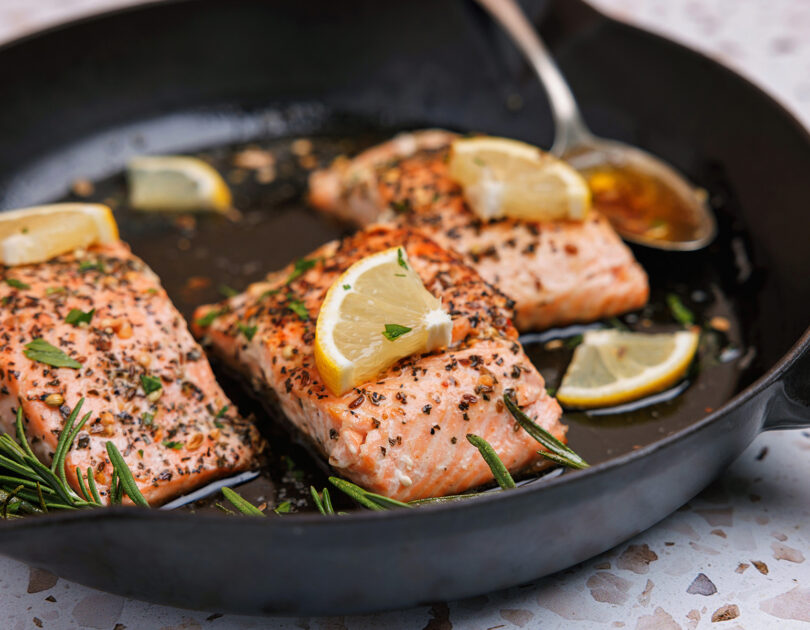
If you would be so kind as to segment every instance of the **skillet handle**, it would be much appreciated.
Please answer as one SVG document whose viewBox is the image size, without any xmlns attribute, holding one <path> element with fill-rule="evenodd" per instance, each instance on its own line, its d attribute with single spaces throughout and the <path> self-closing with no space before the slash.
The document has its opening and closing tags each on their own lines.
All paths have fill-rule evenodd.
<svg viewBox="0 0 810 630">
<path fill-rule="evenodd" d="M 776 383 L 774 383 L 775 394 L 765 419 L 763 430 L 810 428 L 810 333 L 806 333 L 803 337 Z"/>
</svg>

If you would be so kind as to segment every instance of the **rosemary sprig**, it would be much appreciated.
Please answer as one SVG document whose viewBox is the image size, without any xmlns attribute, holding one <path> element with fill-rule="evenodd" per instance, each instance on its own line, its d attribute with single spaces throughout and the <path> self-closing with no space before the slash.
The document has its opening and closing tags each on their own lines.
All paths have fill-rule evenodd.
<svg viewBox="0 0 810 630">
<path fill-rule="evenodd" d="M 515 488 L 516 486 L 514 481 L 508 470 L 499 457 L 493 448 L 485 439 L 473 434 L 467 434 L 466 437 L 469 442 L 478 449 L 480 453 L 492 472 L 495 479 L 500 487 L 505 490 Z"/>
<path fill-rule="evenodd" d="M 259 516 L 264 517 L 267 515 L 233 490 L 227 487 L 223 487 L 221 491 L 225 498 L 240 512 L 245 515 L 252 516 Z"/>
<path fill-rule="evenodd" d="M 83 397 L 71 411 L 60 434 L 50 468 L 41 463 L 32 451 L 24 430 L 24 418 L 21 404 L 17 407 L 15 427 L 17 442 L 9 434 L 0 434 L 0 500 L 6 503 L 5 509 L 0 508 L 0 516 L 14 515 L 18 512 L 29 513 L 42 513 L 50 510 L 81 509 L 100 507 L 104 505 L 95 483 L 92 468 L 87 468 L 86 478 L 77 467 L 76 472 L 80 493 L 75 492 L 68 484 L 65 467 L 66 458 L 79 432 L 92 415 L 86 413 L 80 421 L 76 422 L 84 402 Z M 133 476 L 122 456 L 113 443 L 107 442 L 106 446 L 113 466 L 113 482 L 110 489 L 110 503 L 118 503 L 125 493 L 135 504 L 148 507 L 148 503 L 138 489 Z"/>
<path fill-rule="evenodd" d="M 330 483 L 349 496 L 361 505 L 371 510 L 380 511 L 395 508 L 409 508 L 413 506 L 366 490 L 357 485 L 338 477 L 330 476 L 329 479 Z"/>
<path fill-rule="evenodd" d="M 580 456 L 544 429 L 535 423 L 522 411 L 508 394 L 504 393 L 503 400 L 512 415 L 522 428 L 547 450 L 537 452 L 542 456 L 556 463 L 581 470 L 590 466 Z"/>
</svg>

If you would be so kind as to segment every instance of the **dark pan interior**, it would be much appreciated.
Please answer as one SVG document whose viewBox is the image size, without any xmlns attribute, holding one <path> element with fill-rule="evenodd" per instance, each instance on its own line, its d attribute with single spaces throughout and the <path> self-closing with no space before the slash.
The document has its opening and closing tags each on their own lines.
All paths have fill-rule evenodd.
<svg viewBox="0 0 810 630">
<path fill-rule="evenodd" d="M 158 273 L 186 316 L 199 303 L 217 299 L 220 282 L 237 289 L 346 230 L 312 213 L 300 202 L 304 172 L 292 159 L 292 171 L 267 187 L 248 180 L 234 188 L 243 219 L 235 224 L 221 217 L 199 217 L 193 229 L 169 216 L 143 217 L 129 212 L 122 201 L 120 171 L 129 156 L 141 153 L 203 152 L 228 173 L 229 148 L 252 143 L 285 151 L 291 138 L 313 137 L 319 159 L 373 142 L 397 130 L 430 125 L 510 136 L 548 147 L 552 137 L 549 113 L 542 91 L 515 50 L 472 4 L 461 0 L 415 0 L 405 3 L 307 1 L 300 3 L 197 0 L 144 8 L 71 26 L 0 50 L 0 209 L 67 198 L 76 178 L 91 179 L 99 199 L 114 198 L 124 238 Z M 725 363 L 702 366 L 685 396 L 654 409 L 606 417 L 569 416 L 572 444 L 595 463 L 652 443 L 698 421 L 761 375 L 798 339 L 810 319 L 810 285 L 799 271 L 810 268 L 804 175 L 810 167 L 806 135 L 771 101 L 734 75 L 675 45 L 604 19 L 574 0 L 552 3 L 524 2 L 547 37 L 595 132 L 630 142 L 665 157 L 708 191 L 722 230 L 714 246 L 700 253 L 666 254 L 635 250 L 652 279 L 654 297 L 649 318 L 657 325 L 672 326 L 661 295 L 676 291 L 703 318 L 724 314 L 734 325 L 721 346 L 736 353 Z M 141 597 L 231 610 L 280 612 L 362 610 L 424 601 L 426 571 L 432 571 L 430 597 L 457 597 L 535 577 L 602 550 L 659 519 L 701 489 L 760 429 L 764 405 L 706 427 L 716 441 L 704 451 L 690 433 L 683 440 L 688 467 L 677 471 L 652 450 L 643 476 L 627 462 L 586 480 L 562 502 L 562 485 L 545 488 L 559 509 L 542 512 L 519 491 L 501 501 L 407 517 L 351 523 L 302 526 L 301 533 L 269 522 L 266 529 L 225 520 L 166 520 L 165 532 L 182 532 L 203 545 L 213 531 L 256 542 L 249 556 L 239 556 L 240 572 L 216 593 L 200 591 L 212 567 L 240 550 L 226 543 L 204 563 L 143 539 L 138 518 L 154 519 L 152 533 L 164 527 L 159 516 L 93 516 L 100 530 L 122 528 L 143 544 L 141 572 L 112 572 L 113 553 L 127 553 L 126 540 L 111 534 L 109 550 L 76 557 L 69 546 L 55 548 L 30 539 L 3 549 L 83 581 Z M 367 585 L 362 593 L 350 589 L 369 580 L 335 561 L 329 598 L 301 594 L 321 567 L 320 543 L 345 558 L 360 558 L 361 551 L 347 544 L 360 531 L 369 555 L 393 538 L 404 541 L 395 551 L 423 565 L 403 563 L 401 579 Z M 295 551 L 301 571 L 256 579 L 257 563 L 275 557 L 267 527 Z M 479 544 L 514 561 L 508 569 L 467 558 L 449 542 Z M 552 384 L 566 351 L 550 357 L 539 349 L 544 340 L 527 336 L 532 356 Z M 545 525 L 558 537 L 555 549 L 527 547 L 525 534 Z M 168 593 L 157 590 L 144 577 L 157 565 L 178 578 Z M 279 436 L 272 454 L 291 456 L 297 467 L 308 456 Z M 297 492 L 286 463 L 270 471 L 284 493 Z M 589 516 L 577 521 L 603 523 L 598 533 L 573 525 L 572 511 L 586 501 Z M 234 382 L 226 383 L 244 409 L 265 414 Z M 514 528 L 492 547 L 488 527 Z M 606 488 L 609 483 L 627 508 L 617 515 Z M 324 480 L 315 465 L 304 471 L 303 482 Z M 190 276 L 208 277 L 209 285 L 189 291 Z M 54 542 L 62 531 L 82 536 L 80 526 L 51 531 Z M 495 503 L 513 507 L 506 521 Z M 667 493 L 651 489 L 652 482 L 669 486 Z M 461 527 L 461 512 L 476 514 Z M 352 592 L 351 605 L 337 598 Z"/>
</svg>

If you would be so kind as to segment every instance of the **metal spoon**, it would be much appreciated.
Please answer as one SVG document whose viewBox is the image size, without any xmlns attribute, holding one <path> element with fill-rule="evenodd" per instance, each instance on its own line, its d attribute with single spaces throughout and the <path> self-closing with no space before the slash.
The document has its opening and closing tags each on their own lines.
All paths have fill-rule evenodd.
<svg viewBox="0 0 810 630">
<path fill-rule="evenodd" d="M 627 240 L 655 248 L 670 250 L 697 250 L 712 242 L 717 230 L 715 219 L 705 200 L 687 180 L 669 165 L 645 151 L 620 142 L 595 137 L 587 128 L 568 84 L 537 33 L 515 0 L 476 0 L 504 29 L 530 62 L 548 94 L 555 125 L 555 139 L 550 152 L 567 161 L 589 179 L 594 195 L 594 204 L 611 222 L 619 234 Z M 629 196 L 617 198 L 616 193 L 638 191 L 643 188 L 646 199 L 652 200 L 645 205 L 628 206 Z M 600 173 L 603 180 L 618 186 L 606 197 L 599 195 L 594 183 Z"/>
</svg>

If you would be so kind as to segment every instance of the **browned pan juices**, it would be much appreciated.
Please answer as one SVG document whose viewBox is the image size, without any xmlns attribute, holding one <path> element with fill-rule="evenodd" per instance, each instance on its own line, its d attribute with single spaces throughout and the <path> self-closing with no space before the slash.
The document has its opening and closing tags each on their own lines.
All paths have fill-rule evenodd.
<svg viewBox="0 0 810 630">
<path fill-rule="evenodd" d="M 274 139 L 212 149 L 198 154 L 222 173 L 232 188 L 237 213 L 227 216 L 136 212 L 128 208 L 123 174 L 95 183 L 92 195 L 69 199 L 98 201 L 112 205 L 124 239 L 159 275 L 171 298 L 188 319 L 197 305 L 217 301 L 230 290 L 239 290 L 327 241 L 352 232 L 352 228 L 323 217 L 307 206 L 305 199 L 307 176 L 312 169 L 328 165 L 337 155 L 349 155 L 390 137 L 395 131 L 378 129 L 342 136 Z M 723 220 L 723 196 L 715 206 L 721 218 L 721 237 L 707 252 L 669 253 L 640 249 L 635 252 L 650 276 L 653 296 L 646 309 L 595 326 L 625 326 L 633 330 L 649 332 L 679 329 L 664 299 L 673 292 L 694 312 L 697 324 L 705 324 L 715 316 L 730 324 L 723 333 L 704 327 L 699 357 L 682 394 L 651 405 L 642 400 L 635 409 L 602 415 L 580 412 L 566 412 L 570 445 L 593 465 L 627 452 L 688 427 L 724 403 L 750 381 L 747 369 L 756 353 L 738 318 L 744 307 L 737 292 L 741 261 L 735 261 L 729 241 L 738 237 Z M 245 415 L 253 414 L 271 446 L 262 476 L 240 487 L 240 493 L 251 501 L 272 507 L 289 499 L 293 511 L 314 510 L 309 494 L 310 483 L 320 489 L 327 485 L 327 468 L 291 435 L 270 404 L 263 404 L 238 380 L 217 370 L 224 389 Z M 552 389 L 558 386 L 573 351 L 570 343 L 547 343 L 555 338 L 570 339 L 583 331 L 577 326 L 521 336 L 527 352 Z M 253 150 L 253 159 L 266 165 L 257 169 L 237 166 L 246 149 Z M 221 498 L 217 495 L 184 509 L 209 510 Z M 265 153 L 255 154 L 256 150 L 272 155 L 273 167 L 267 167 Z M 350 507 L 348 503 L 333 490 L 339 506 Z"/>
</svg>

